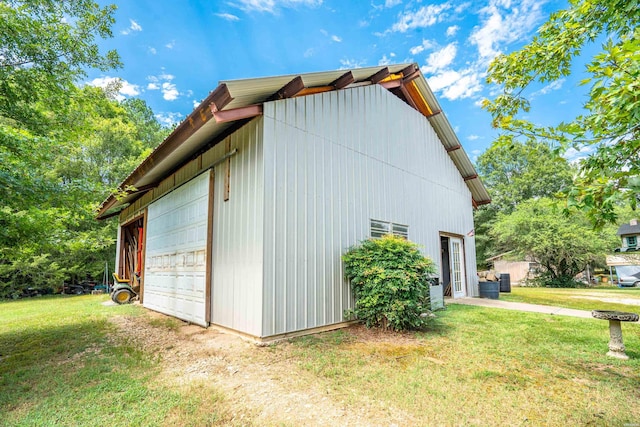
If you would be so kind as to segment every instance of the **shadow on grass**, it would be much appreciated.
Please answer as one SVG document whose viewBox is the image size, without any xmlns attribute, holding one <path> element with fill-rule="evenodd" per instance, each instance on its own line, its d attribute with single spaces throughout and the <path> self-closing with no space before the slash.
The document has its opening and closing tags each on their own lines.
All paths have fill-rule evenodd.
<svg viewBox="0 0 640 427">
<path fill-rule="evenodd" d="M 146 380 L 153 371 L 154 361 L 135 348 L 126 344 L 113 345 L 107 339 L 108 326 L 105 319 L 83 321 L 57 326 L 33 326 L 29 328 L 0 334 L 0 407 L 6 415 L 3 425 L 89 425 L 93 422 L 126 425 L 127 414 L 112 415 L 114 408 L 140 404 L 141 399 L 150 400 L 170 398 L 148 388 Z"/>
</svg>

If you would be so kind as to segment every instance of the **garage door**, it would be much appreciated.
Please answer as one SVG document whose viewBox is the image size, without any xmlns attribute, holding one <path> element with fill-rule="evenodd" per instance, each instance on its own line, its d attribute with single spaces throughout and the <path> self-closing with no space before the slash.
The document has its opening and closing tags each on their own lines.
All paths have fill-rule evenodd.
<svg viewBox="0 0 640 427">
<path fill-rule="evenodd" d="M 209 171 L 197 177 L 154 202 L 148 207 L 144 288 L 144 306 L 149 308 L 206 327 L 205 307 L 206 285 L 205 277 L 207 256 L 206 251 L 209 184 Z"/>
</svg>

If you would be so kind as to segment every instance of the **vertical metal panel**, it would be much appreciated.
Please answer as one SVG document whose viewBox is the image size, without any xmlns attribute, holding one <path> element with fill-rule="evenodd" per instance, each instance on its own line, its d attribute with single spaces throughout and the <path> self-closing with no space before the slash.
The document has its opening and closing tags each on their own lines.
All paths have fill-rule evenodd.
<svg viewBox="0 0 640 427">
<path fill-rule="evenodd" d="M 231 150 L 237 149 L 238 153 L 230 158 L 230 186 L 229 201 L 223 201 L 225 165 L 221 164 L 215 168 L 215 181 L 213 219 L 211 317 L 212 323 L 257 336 L 261 336 L 262 311 L 263 255 L 263 219 L 264 215 L 262 139 L 262 118 L 256 118 L 229 137 Z M 225 153 L 226 141 L 215 146 L 211 152 L 203 157 L 203 164 L 221 158 Z"/>
<path fill-rule="evenodd" d="M 206 248 L 209 184 L 209 173 L 204 173 L 151 204 L 148 209 L 145 267 L 144 306 L 206 327 L 205 298 L 205 277 L 207 257 Z"/>
<path fill-rule="evenodd" d="M 420 114 L 379 86 L 369 86 L 267 103 L 264 107 L 264 169 L 265 185 L 263 337 L 341 322 L 344 310 L 354 307 L 348 283 L 344 280 L 341 256 L 347 248 L 369 236 L 369 221 L 373 218 L 409 225 L 409 238 L 422 245 L 424 253 L 440 265 L 439 231 L 465 236 L 473 227 L 473 222 L 470 192 L 427 120 Z M 473 279 L 467 284 L 469 293 L 473 294 L 475 273 L 475 256 L 472 238 L 465 238 L 467 277 Z"/>
</svg>

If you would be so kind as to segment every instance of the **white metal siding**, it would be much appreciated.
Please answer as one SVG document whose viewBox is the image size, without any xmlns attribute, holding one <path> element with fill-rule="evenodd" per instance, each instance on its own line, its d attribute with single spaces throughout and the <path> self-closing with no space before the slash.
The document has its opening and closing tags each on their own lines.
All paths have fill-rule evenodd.
<svg viewBox="0 0 640 427">
<path fill-rule="evenodd" d="M 206 244 L 208 209 L 209 172 L 205 172 L 149 205 L 147 224 L 144 295 L 144 306 L 206 327 L 205 314 L 205 298 Z"/>
<path fill-rule="evenodd" d="M 226 171 L 226 161 L 215 167 L 214 209 L 213 216 L 212 293 L 212 323 L 216 324 L 256 336 L 261 336 L 262 310 L 263 232 L 263 213 L 264 207 L 262 141 L 262 119 L 258 117 L 230 136 L 231 150 L 238 149 L 238 153 L 230 158 L 230 196 L 228 201 L 224 201 L 224 179 Z M 214 148 L 211 158 L 221 158 L 225 154 L 227 139 Z"/>
<path fill-rule="evenodd" d="M 264 104 L 264 174 L 265 178 L 263 336 L 267 336 L 342 322 L 344 310 L 353 307 L 351 292 L 343 276 L 341 255 L 346 249 L 369 236 L 369 222 L 371 218 L 409 225 L 409 239 L 423 245 L 424 253 L 440 264 L 440 231 L 465 236 L 473 227 L 471 193 L 426 118 L 384 89 L 376 85 L 283 100 Z M 473 237 L 465 239 L 468 294 L 473 294 L 476 274 Z"/>
</svg>

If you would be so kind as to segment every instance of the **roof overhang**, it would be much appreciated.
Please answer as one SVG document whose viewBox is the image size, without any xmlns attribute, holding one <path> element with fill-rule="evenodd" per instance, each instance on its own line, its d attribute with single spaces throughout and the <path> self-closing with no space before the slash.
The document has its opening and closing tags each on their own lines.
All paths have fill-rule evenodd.
<svg viewBox="0 0 640 427">
<path fill-rule="evenodd" d="M 97 219 L 105 219 L 117 214 L 187 162 L 223 140 L 253 118 L 262 114 L 262 104 L 270 101 L 362 86 L 378 84 L 397 96 L 428 119 L 453 162 L 459 171 L 471 193 L 474 207 L 491 202 L 490 197 L 458 139 L 417 64 L 413 63 L 344 70 L 220 82 L 218 86 L 120 185 L 117 193 L 111 194 L 98 208 Z"/>
</svg>

